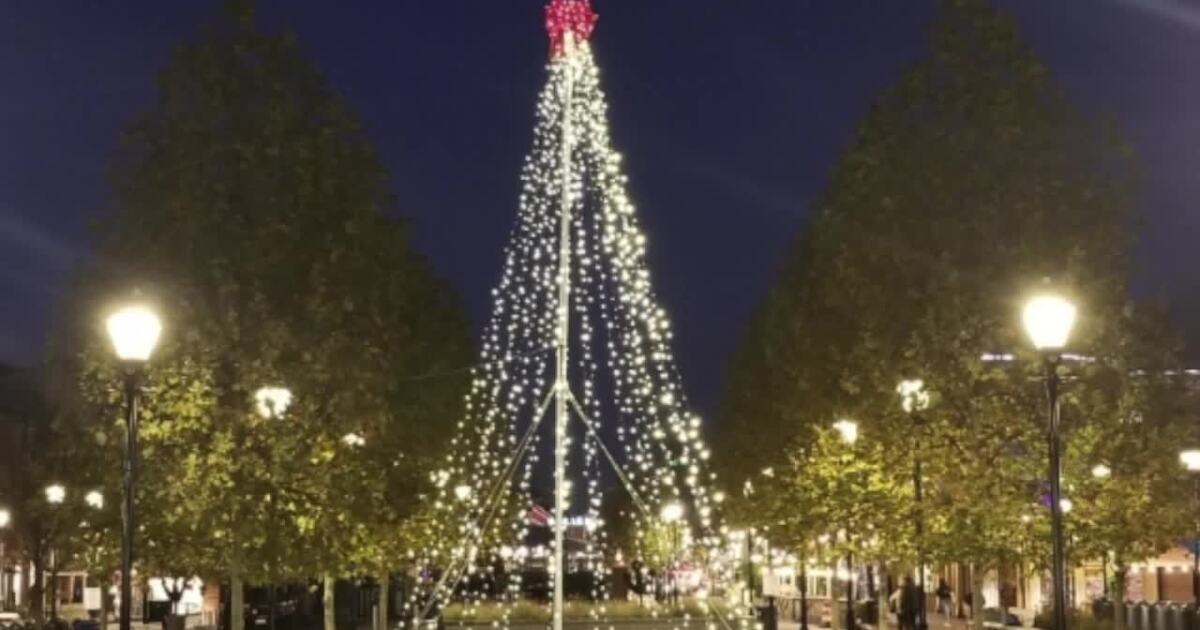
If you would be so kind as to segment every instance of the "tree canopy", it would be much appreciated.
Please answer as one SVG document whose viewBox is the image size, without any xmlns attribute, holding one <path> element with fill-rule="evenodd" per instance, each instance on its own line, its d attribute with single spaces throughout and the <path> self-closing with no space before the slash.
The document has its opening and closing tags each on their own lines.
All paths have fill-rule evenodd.
<svg viewBox="0 0 1200 630">
<path fill-rule="evenodd" d="M 1025 519 L 1046 517 L 1039 507 L 1047 473 L 1042 358 L 1029 347 L 1020 325 L 1020 307 L 1048 278 L 1079 305 L 1080 317 L 1069 348 L 1080 360 L 1063 361 L 1068 479 L 1104 458 L 1135 494 L 1150 492 L 1179 471 L 1175 461 L 1147 463 L 1115 445 L 1143 439 L 1167 453 L 1182 419 L 1177 402 L 1186 390 L 1170 370 L 1177 368 L 1175 341 L 1154 307 L 1132 302 L 1128 289 L 1129 250 L 1136 231 L 1137 163 L 1110 128 L 1079 113 L 1055 85 L 1046 69 L 1020 41 L 1012 21 L 976 0 L 942 0 L 926 55 L 873 105 L 736 355 L 718 426 L 720 471 L 732 493 L 750 478 L 759 486 L 761 467 L 781 467 L 809 444 L 820 444 L 822 429 L 841 416 L 855 417 L 884 450 L 898 450 L 925 458 L 929 548 L 949 559 L 991 566 L 1020 556 L 1037 560 L 1049 554 L 1046 538 L 1030 539 L 1030 547 L 1011 543 L 1035 532 Z M 897 382 L 920 377 L 933 396 L 931 406 L 919 414 L 920 429 L 900 410 Z M 1133 527 L 1141 553 L 1169 543 L 1163 532 Z M 1161 505 L 1162 494 L 1148 495 L 1134 505 Z M 1098 431 L 1123 441 L 1097 440 Z M 806 481 L 801 491 L 820 492 Z"/>
<path fill-rule="evenodd" d="M 390 540 L 415 509 L 427 462 L 436 458 L 461 405 L 468 341 L 465 319 L 449 291 L 410 246 L 404 222 L 396 220 L 384 169 L 355 117 L 303 53 L 293 36 L 259 31 L 247 3 L 236 3 L 177 51 L 159 77 L 157 103 L 130 129 L 113 171 L 117 213 L 99 228 L 96 262 L 83 271 L 68 305 L 57 352 L 73 358 L 84 401 L 79 413 L 96 418 L 95 433 L 120 444 L 120 377 L 102 328 L 104 309 L 137 292 L 156 305 L 164 321 L 164 337 L 145 374 L 139 500 L 145 528 L 142 561 L 160 573 L 179 576 L 233 574 L 252 580 L 356 571 L 386 563 Z M 294 400 L 280 418 L 261 418 L 254 409 L 254 391 L 263 386 L 285 386 Z"/>
</svg>

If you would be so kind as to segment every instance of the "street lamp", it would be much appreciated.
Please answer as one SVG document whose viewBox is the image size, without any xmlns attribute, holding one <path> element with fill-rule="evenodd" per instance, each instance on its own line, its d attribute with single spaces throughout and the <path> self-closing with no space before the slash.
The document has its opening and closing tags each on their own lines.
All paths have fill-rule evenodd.
<svg viewBox="0 0 1200 630">
<path fill-rule="evenodd" d="M 258 389 L 254 395 L 256 412 L 264 419 L 273 421 L 283 416 L 292 402 L 292 393 L 288 388 L 277 386 L 266 386 Z M 269 630 L 276 630 L 276 588 L 273 579 L 268 590 L 270 610 L 268 616 Z M 274 494 L 268 496 L 269 502 L 269 514 L 274 518 L 276 506 Z"/>
<path fill-rule="evenodd" d="M 662 507 L 660 515 L 662 519 L 670 528 L 672 547 L 670 567 L 671 577 L 672 601 L 674 605 L 678 605 L 679 601 L 678 566 L 679 540 L 679 527 L 677 523 L 682 519 L 684 510 L 682 505 L 677 501 L 671 501 Z"/>
<path fill-rule="evenodd" d="M 923 542 L 924 534 L 922 476 L 922 464 L 919 434 L 923 426 L 920 413 L 928 408 L 930 403 L 930 396 L 921 379 L 905 379 L 898 384 L 897 391 L 901 399 L 901 408 L 913 419 L 918 437 L 916 447 L 912 449 L 913 457 L 913 481 L 915 506 L 914 513 L 915 538 L 918 555 L 918 585 L 919 593 L 917 629 L 924 630 L 928 627 L 927 623 L 925 570 L 926 560 Z"/>
<path fill-rule="evenodd" d="M 1111 468 L 1105 464 L 1101 463 L 1093 467 L 1092 472 L 1093 477 L 1097 479 L 1106 479 L 1110 477 L 1112 473 Z"/>
<path fill-rule="evenodd" d="M 1076 319 L 1076 306 L 1063 297 L 1053 294 L 1042 294 L 1029 299 L 1024 308 L 1022 317 L 1024 326 L 1033 346 L 1043 354 L 1048 407 L 1050 442 L 1049 453 L 1051 496 L 1052 540 L 1052 563 L 1054 606 L 1053 630 L 1067 630 L 1066 607 L 1067 603 L 1065 577 L 1065 553 L 1063 535 L 1063 507 L 1061 491 L 1061 447 L 1059 434 L 1060 414 L 1058 391 L 1060 382 L 1058 372 L 1059 352 L 1066 346 Z"/>
<path fill-rule="evenodd" d="M 1180 461 L 1193 477 L 1193 501 L 1194 535 L 1192 552 L 1193 558 L 1193 596 L 1195 604 L 1200 605 L 1200 449 L 1189 449 L 1181 452 L 1179 456 Z"/>
<path fill-rule="evenodd" d="M 50 587 L 51 605 L 51 621 L 57 621 L 58 597 L 57 587 L 58 567 L 56 549 L 52 545 L 50 549 L 51 559 L 51 583 Z M 55 483 L 47 486 L 44 490 L 46 501 L 53 506 L 60 506 L 66 498 L 66 490 L 63 485 Z M 53 520 L 52 532 L 57 532 L 57 518 Z M 53 533 L 51 540 L 57 535 Z"/>
<path fill-rule="evenodd" d="M 846 604 L 847 608 L 846 617 L 846 630 L 855 630 L 856 623 L 853 606 L 854 594 L 854 583 L 852 566 L 852 555 L 846 554 L 846 565 L 849 578 L 846 584 Z M 845 445 L 853 447 L 858 438 L 858 423 L 848 419 L 841 419 L 834 423 L 833 427 L 838 433 L 840 438 Z M 847 541 L 850 533 L 845 532 Z"/>
<path fill-rule="evenodd" d="M 134 496 L 136 479 L 138 423 L 138 402 L 141 377 L 145 363 L 150 359 L 161 335 L 162 325 L 155 312 L 145 305 L 128 305 L 116 311 L 107 318 L 106 327 L 116 355 L 123 367 L 126 429 L 122 492 L 122 541 L 119 630 L 131 630 L 132 583 L 131 578 L 134 551 L 135 521 Z"/>
</svg>

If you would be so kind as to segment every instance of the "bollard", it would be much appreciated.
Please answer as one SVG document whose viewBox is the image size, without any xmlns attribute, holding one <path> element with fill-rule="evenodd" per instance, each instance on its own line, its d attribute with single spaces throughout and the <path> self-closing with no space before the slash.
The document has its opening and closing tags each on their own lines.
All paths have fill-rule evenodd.
<svg viewBox="0 0 1200 630">
<path fill-rule="evenodd" d="M 1151 630 L 1150 623 L 1150 605 L 1146 602 L 1143 601 L 1138 603 L 1134 608 L 1133 615 L 1136 625 L 1137 630 Z"/>
</svg>

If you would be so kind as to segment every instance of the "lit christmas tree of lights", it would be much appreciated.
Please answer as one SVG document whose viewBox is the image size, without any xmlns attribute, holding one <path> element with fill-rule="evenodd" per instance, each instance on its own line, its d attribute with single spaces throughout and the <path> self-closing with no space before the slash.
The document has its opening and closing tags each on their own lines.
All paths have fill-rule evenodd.
<svg viewBox="0 0 1200 630">
<path fill-rule="evenodd" d="M 579 563 L 593 571 L 597 620 L 604 614 L 605 528 L 600 514 L 606 479 L 624 485 L 635 506 L 633 518 L 641 525 L 660 521 L 663 513 L 678 514 L 685 544 L 710 542 L 715 508 L 700 418 L 689 410 L 673 354 L 671 325 L 652 288 L 646 260 L 646 240 L 627 192 L 620 155 L 611 148 L 606 102 L 589 42 L 597 17 L 587 0 L 553 0 L 545 12 L 550 42 L 549 79 L 538 100 L 533 147 L 524 164 L 518 216 L 510 238 L 476 370 L 446 468 L 433 474 L 440 491 L 437 508 L 460 527 L 455 538 L 444 530 L 439 537 L 447 542 L 442 589 L 472 572 L 482 557 L 520 557 L 529 531 L 528 515 L 539 481 L 546 480 L 539 453 L 550 453 L 553 467 L 553 559 L 564 557 L 566 522 L 581 523 L 587 533 Z M 554 562 L 554 628 L 561 629 L 563 582 Z M 538 449 L 543 439 L 555 441 L 551 448 Z M 516 593 L 519 581 L 507 587 Z"/>
</svg>

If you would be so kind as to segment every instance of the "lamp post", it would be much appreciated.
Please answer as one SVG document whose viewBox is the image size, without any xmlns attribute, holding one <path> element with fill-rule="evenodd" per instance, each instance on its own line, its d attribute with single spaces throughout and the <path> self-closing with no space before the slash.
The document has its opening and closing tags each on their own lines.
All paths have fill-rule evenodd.
<svg viewBox="0 0 1200 630">
<path fill-rule="evenodd" d="M 846 589 L 846 630 L 855 630 L 856 625 L 853 605 L 854 601 L 854 580 L 851 555 L 847 554 L 846 561 L 847 576 Z M 847 419 L 841 419 L 833 424 L 833 428 L 837 431 L 842 442 L 849 447 L 853 447 L 857 440 L 859 435 L 857 422 Z M 845 531 L 845 540 L 849 541 L 849 531 Z"/>
<path fill-rule="evenodd" d="M 273 421 L 278 419 L 284 415 L 292 400 L 292 395 L 290 390 L 284 387 L 273 386 L 259 388 L 254 395 L 256 411 L 264 419 Z M 276 630 L 276 606 L 277 592 L 273 578 L 268 587 L 269 609 L 268 620 L 270 630 Z M 269 513 L 273 521 L 276 514 L 277 505 L 276 498 L 273 493 L 268 496 L 269 504 Z M 270 539 L 270 528 L 267 534 Z"/>
<path fill-rule="evenodd" d="M 8 594 L 11 587 L 6 585 L 7 568 L 5 554 L 6 539 L 0 534 L 0 611 L 6 611 L 9 599 Z M 0 532 L 7 530 L 11 522 L 11 514 L 9 510 L 5 508 L 0 508 Z"/>
<path fill-rule="evenodd" d="M 1032 344 L 1043 356 L 1046 389 L 1048 402 L 1049 445 L 1052 534 L 1052 564 L 1054 611 L 1052 630 L 1067 630 L 1066 608 L 1067 604 L 1065 577 L 1065 554 L 1063 532 L 1063 507 L 1061 491 L 1061 448 L 1059 432 L 1060 418 L 1058 365 L 1060 361 L 1060 352 L 1066 345 L 1076 318 L 1076 306 L 1062 296 L 1051 294 L 1042 294 L 1029 299 L 1023 310 L 1023 323 Z"/>
<path fill-rule="evenodd" d="M 913 451 L 913 482 L 915 507 L 914 514 L 915 539 L 918 556 L 918 590 L 919 594 L 917 629 L 924 630 L 928 627 L 927 614 L 925 570 L 926 560 L 923 539 L 924 535 L 922 473 L 922 464 L 919 435 L 923 425 L 920 413 L 929 407 L 930 399 L 929 392 L 925 390 L 923 381 L 919 379 L 901 380 L 896 390 L 901 398 L 901 407 L 914 421 L 918 435 L 917 444 Z"/>
<path fill-rule="evenodd" d="M 663 506 L 660 516 L 670 529 L 672 547 L 669 568 L 671 575 L 671 600 L 674 605 L 678 605 L 679 599 L 678 566 L 679 542 L 679 523 L 683 515 L 683 507 L 678 501 L 673 501 Z"/>
<path fill-rule="evenodd" d="M 106 327 L 116 355 L 123 367 L 126 434 L 122 487 L 122 531 L 119 630 L 131 630 L 132 583 L 131 578 L 134 553 L 134 540 L 136 529 L 135 492 L 138 451 L 138 410 L 140 385 L 145 365 L 157 345 L 162 328 L 159 317 L 145 305 L 129 305 L 118 310 L 107 318 Z"/>
<path fill-rule="evenodd" d="M 1101 563 L 1102 573 L 1102 584 L 1103 582 L 1102 597 L 1107 601 L 1110 597 L 1110 588 L 1108 572 L 1109 560 L 1109 552 L 1106 551 Z M 1099 463 L 1093 467 L 1091 472 L 1093 477 L 1097 480 L 1102 483 L 1111 477 L 1112 473 L 1112 469 L 1105 463 Z"/>
<path fill-rule="evenodd" d="M 1193 558 L 1193 567 L 1192 578 L 1194 603 L 1200 606 L 1200 449 L 1189 449 L 1181 452 L 1179 456 L 1181 462 L 1193 477 L 1193 501 L 1194 535 L 1192 552 Z"/>
<path fill-rule="evenodd" d="M 51 621 L 57 621 L 58 601 L 57 582 L 58 572 L 57 551 L 53 545 L 53 541 L 57 534 L 57 517 L 53 520 L 50 552 L 51 558 L 51 581 L 50 586 L 51 604 L 50 615 Z M 56 508 L 64 502 L 66 495 L 66 490 L 63 485 L 55 483 L 48 486 L 43 490 L 47 503 Z"/>
</svg>

